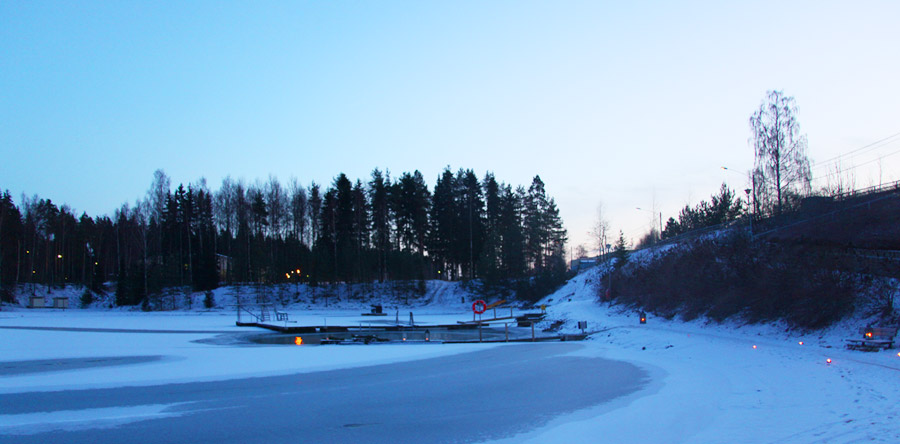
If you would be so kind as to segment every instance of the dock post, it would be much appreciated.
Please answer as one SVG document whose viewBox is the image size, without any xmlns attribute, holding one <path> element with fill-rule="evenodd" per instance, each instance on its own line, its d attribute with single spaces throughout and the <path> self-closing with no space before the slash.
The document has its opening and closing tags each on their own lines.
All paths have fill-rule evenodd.
<svg viewBox="0 0 900 444">
<path fill-rule="evenodd" d="M 482 324 L 480 323 L 478 324 L 479 334 L 479 342 L 482 342 Z"/>
<path fill-rule="evenodd" d="M 536 341 L 535 340 L 535 335 L 534 322 L 531 322 L 531 328 L 532 338 L 532 342 Z"/>
<path fill-rule="evenodd" d="M 505 323 L 505 340 L 507 343 L 509 339 L 508 336 L 508 327 L 509 323 Z"/>
</svg>

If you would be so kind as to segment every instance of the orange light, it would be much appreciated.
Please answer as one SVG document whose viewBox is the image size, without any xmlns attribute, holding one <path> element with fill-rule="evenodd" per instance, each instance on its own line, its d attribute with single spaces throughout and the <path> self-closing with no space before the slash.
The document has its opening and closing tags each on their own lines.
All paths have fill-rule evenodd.
<svg viewBox="0 0 900 444">
<path fill-rule="evenodd" d="M 294 341 L 296 345 L 302 345 L 303 343 L 303 341 L 302 337 L 298 337 L 300 336 L 296 337 L 295 336 L 295 341 Z"/>
<path fill-rule="evenodd" d="M 755 349 L 758 347 L 755 345 L 753 345 L 752 348 Z"/>
<path fill-rule="evenodd" d="M 871 332 L 866 332 L 865 336 L 868 338 L 872 338 L 873 337 L 873 333 Z"/>
<path fill-rule="evenodd" d="M 801 341 L 800 340 L 799 345 L 803 345 L 804 343 L 805 342 Z"/>
<path fill-rule="evenodd" d="M 829 364 L 833 361 L 829 358 L 827 358 L 826 361 L 827 364 Z"/>
</svg>

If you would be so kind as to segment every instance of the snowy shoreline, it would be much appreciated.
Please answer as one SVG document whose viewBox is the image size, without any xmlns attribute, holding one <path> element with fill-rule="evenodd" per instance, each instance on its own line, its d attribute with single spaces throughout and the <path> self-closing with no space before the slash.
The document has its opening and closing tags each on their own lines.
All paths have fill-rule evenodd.
<svg viewBox="0 0 900 444">
<path fill-rule="evenodd" d="M 897 349 L 871 353 L 845 350 L 842 339 L 855 336 L 859 319 L 851 319 L 822 331 L 804 333 L 790 330 L 779 324 L 743 325 L 737 322 L 715 323 L 659 319 L 650 316 L 645 326 L 638 323 L 636 313 L 598 303 L 591 282 L 596 280 L 594 269 L 577 276 L 547 299 L 548 322 L 564 320 L 560 333 L 577 333 L 577 321 L 586 321 L 593 334 L 573 355 L 625 361 L 645 370 L 652 377 L 649 386 L 623 399 L 557 417 L 546 425 L 497 442 L 633 442 L 638 435 L 641 441 L 662 443 L 757 442 L 803 443 L 816 442 L 900 442 L 900 383 L 900 357 Z M 128 333 L 46 330 L 0 329 L 0 362 L 158 354 L 163 359 L 141 363 L 0 377 L 0 394 L 222 380 L 298 373 L 423 359 L 482 350 L 496 345 L 483 344 L 409 346 L 395 345 L 336 347 L 243 346 L 210 344 L 211 331 L 244 334 L 253 330 L 234 326 L 235 315 L 231 310 L 160 312 L 108 310 L 35 310 L 6 308 L 0 315 L 0 326 L 177 330 L 189 333 Z M 413 311 L 417 322 L 449 323 L 472 318 L 458 295 L 449 292 L 428 306 L 396 308 L 398 313 Z M 360 308 L 301 307 L 285 308 L 299 324 L 367 322 Z"/>
</svg>

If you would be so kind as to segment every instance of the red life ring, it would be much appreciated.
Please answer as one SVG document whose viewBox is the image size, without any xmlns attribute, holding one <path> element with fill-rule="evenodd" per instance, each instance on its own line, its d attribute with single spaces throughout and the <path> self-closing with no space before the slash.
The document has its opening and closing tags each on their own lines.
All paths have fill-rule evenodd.
<svg viewBox="0 0 900 444">
<path fill-rule="evenodd" d="M 482 314 L 486 311 L 487 307 L 487 304 L 482 300 L 478 300 L 473 303 L 472 308 L 473 312 L 477 314 Z M 479 306 L 481 307 L 479 311 Z"/>
</svg>

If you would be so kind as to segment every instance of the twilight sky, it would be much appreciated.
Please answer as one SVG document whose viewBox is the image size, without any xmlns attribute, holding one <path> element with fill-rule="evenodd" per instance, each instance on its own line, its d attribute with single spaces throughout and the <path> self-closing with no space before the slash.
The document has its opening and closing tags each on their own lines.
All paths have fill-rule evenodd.
<svg viewBox="0 0 900 444">
<path fill-rule="evenodd" d="M 273 175 L 285 183 L 291 178 L 328 185 L 338 173 L 367 180 L 373 168 L 389 169 L 394 174 L 420 169 L 431 187 L 444 166 L 494 172 L 499 180 L 526 186 L 539 173 L 560 208 L 573 247 L 585 242 L 601 202 L 612 229 L 636 240 L 662 212 L 665 219 L 713 194 L 724 180 L 739 191 L 747 186 L 746 176 L 719 167 L 746 172 L 753 164 L 748 119 L 770 88 L 796 97 L 802 131 L 808 135 L 814 176 L 822 186 L 839 162 L 859 187 L 900 179 L 900 1 L 621 2 L 517 1 L 72 2 L 0 1 L 0 190 L 9 189 L 18 205 L 23 193 L 47 198 L 91 215 L 111 214 L 115 208 L 145 196 L 155 169 L 163 168 L 177 185 L 205 178 L 215 191 L 226 174 L 252 182 Z"/>
</svg>

